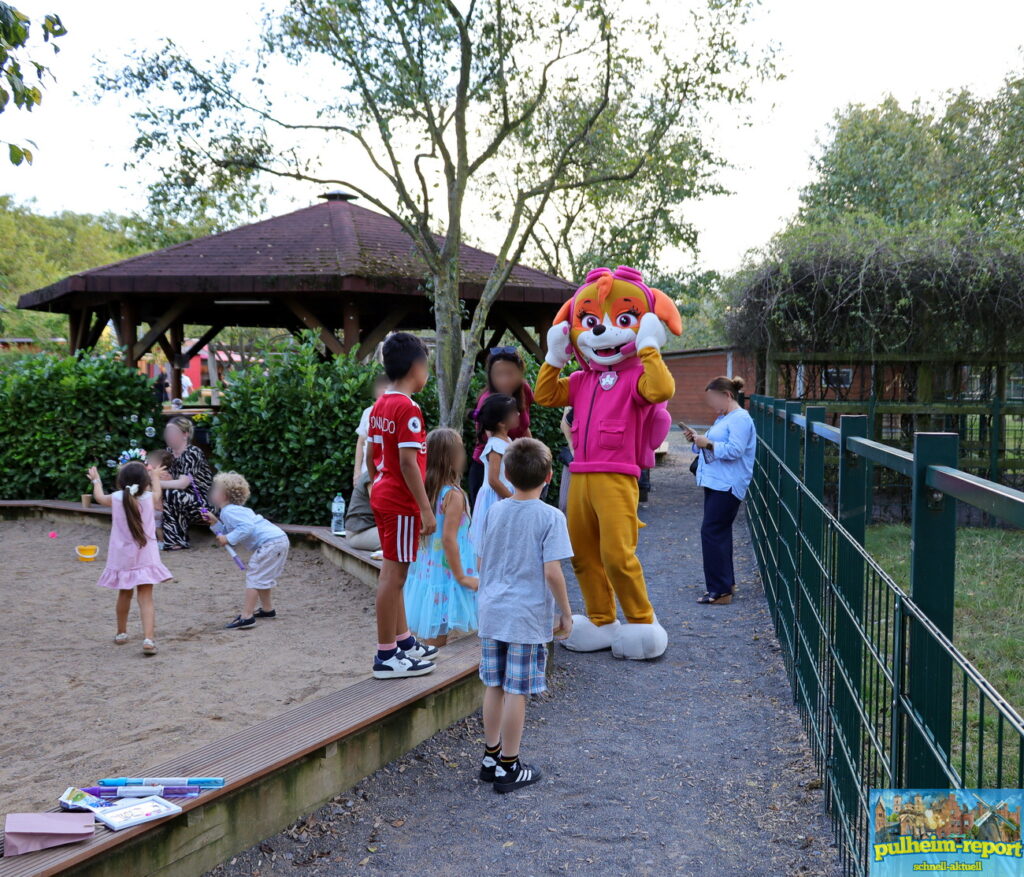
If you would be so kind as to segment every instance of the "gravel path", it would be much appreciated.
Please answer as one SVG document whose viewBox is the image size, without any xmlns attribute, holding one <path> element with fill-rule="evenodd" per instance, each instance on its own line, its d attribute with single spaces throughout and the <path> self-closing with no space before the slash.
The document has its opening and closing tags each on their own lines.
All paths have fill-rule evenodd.
<svg viewBox="0 0 1024 877">
<path fill-rule="evenodd" d="M 733 875 L 836 875 L 840 873 L 821 791 L 791 697 L 742 518 L 736 524 L 738 593 L 731 607 L 704 607 L 693 602 L 703 592 L 699 532 L 702 497 L 687 469 L 688 458 L 675 446 L 670 461 L 656 470 L 640 548 L 653 601 L 670 639 L 664 658 L 648 663 L 616 661 L 608 652 L 580 656 L 558 648 L 552 690 L 529 706 L 523 756 L 547 774 L 542 783 L 501 797 L 475 779 L 483 738 L 479 715 L 455 724 L 310 816 L 210 872 L 218 877 L 265 875 L 561 874 L 726 877 Z"/>
</svg>

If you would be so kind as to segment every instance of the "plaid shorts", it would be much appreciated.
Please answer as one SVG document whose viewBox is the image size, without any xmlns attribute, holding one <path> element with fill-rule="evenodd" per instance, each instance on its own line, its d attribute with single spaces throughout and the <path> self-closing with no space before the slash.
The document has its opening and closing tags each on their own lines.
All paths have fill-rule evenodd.
<svg viewBox="0 0 1024 877">
<path fill-rule="evenodd" d="M 528 644 L 510 643 L 481 637 L 482 651 L 479 672 L 480 677 L 486 687 L 501 687 L 508 693 L 525 695 L 542 693 L 547 690 L 545 673 L 547 653 L 546 644 Z"/>
</svg>

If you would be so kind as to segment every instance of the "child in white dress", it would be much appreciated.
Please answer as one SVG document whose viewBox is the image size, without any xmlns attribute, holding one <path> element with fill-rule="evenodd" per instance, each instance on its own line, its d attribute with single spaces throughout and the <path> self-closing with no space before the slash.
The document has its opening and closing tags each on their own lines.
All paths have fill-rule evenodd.
<svg viewBox="0 0 1024 877">
<path fill-rule="evenodd" d="M 486 399 L 478 412 L 478 440 L 485 443 L 480 459 L 485 469 L 485 478 L 474 504 L 470 534 L 470 538 L 478 559 L 482 553 L 481 539 L 484 529 L 488 509 L 497 502 L 511 496 L 515 490 L 504 474 L 504 455 L 510 444 L 509 432 L 518 424 L 520 415 L 516 401 L 513 397 L 502 394 L 493 394 Z"/>
</svg>

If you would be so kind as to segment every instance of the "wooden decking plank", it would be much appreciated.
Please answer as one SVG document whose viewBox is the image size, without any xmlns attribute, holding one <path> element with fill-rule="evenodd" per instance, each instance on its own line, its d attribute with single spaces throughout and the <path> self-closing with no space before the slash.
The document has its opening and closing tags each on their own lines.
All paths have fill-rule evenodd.
<svg viewBox="0 0 1024 877">
<path fill-rule="evenodd" d="M 180 802 L 185 812 L 204 805 L 324 746 L 355 733 L 394 712 L 475 672 L 478 655 L 476 638 L 467 637 L 446 648 L 444 659 L 430 676 L 409 679 L 400 684 L 364 680 L 181 756 L 143 772 L 147 775 L 203 774 L 224 776 L 227 782 L 222 789 L 209 790 L 198 798 Z M 96 855 L 141 835 L 164 822 L 160 821 L 115 833 L 104 830 L 86 842 L 0 861 L 0 877 L 25 877 L 54 874 L 84 862 Z M 276 757 L 270 761 L 260 753 L 274 750 Z"/>
</svg>

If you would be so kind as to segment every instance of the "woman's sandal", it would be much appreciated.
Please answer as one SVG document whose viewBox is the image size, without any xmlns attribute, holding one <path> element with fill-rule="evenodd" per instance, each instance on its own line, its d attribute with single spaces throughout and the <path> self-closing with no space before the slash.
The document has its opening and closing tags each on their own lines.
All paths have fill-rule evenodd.
<svg viewBox="0 0 1024 877">
<path fill-rule="evenodd" d="M 710 593 L 706 593 L 701 597 L 697 599 L 696 603 L 710 605 L 726 605 L 732 603 L 732 594 L 728 593 L 714 598 Z"/>
<path fill-rule="evenodd" d="M 149 656 L 155 655 L 157 652 L 157 647 L 153 640 L 147 638 L 143 640 L 142 649 L 144 655 Z"/>
<path fill-rule="evenodd" d="M 129 638 L 127 633 L 119 633 L 115 635 L 114 640 L 115 644 L 119 645 L 123 645 L 127 643 Z"/>
</svg>

